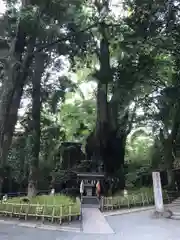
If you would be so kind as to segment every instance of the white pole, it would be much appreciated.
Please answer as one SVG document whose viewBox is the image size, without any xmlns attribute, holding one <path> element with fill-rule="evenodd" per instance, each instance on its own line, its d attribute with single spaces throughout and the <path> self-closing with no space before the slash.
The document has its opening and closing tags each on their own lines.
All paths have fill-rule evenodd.
<svg viewBox="0 0 180 240">
<path fill-rule="evenodd" d="M 155 207 L 157 212 L 162 212 L 160 213 L 164 212 L 164 206 L 163 202 L 162 189 L 161 183 L 160 174 L 159 172 L 154 172 L 152 173 L 153 183 L 154 199 L 155 203 Z"/>
</svg>

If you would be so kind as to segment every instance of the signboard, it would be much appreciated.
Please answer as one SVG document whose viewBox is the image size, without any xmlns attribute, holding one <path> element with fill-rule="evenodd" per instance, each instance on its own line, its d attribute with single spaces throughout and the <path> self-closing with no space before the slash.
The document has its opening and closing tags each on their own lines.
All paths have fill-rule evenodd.
<svg viewBox="0 0 180 240">
<path fill-rule="evenodd" d="M 163 212 L 164 210 L 163 198 L 162 193 L 162 188 L 161 184 L 160 173 L 158 172 L 153 172 L 152 174 L 153 182 L 154 198 L 156 211 L 159 212 Z"/>
</svg>

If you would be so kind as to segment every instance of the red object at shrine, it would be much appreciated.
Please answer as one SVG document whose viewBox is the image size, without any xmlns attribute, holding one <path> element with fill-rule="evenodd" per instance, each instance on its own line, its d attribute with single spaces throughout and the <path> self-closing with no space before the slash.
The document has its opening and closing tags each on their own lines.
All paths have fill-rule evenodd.
<svg viewBox="0 0 180 240">
<path fill-rule="evenodd" d="M 96 189 L 98 196 L 100 194 L 101 188 L 99 180 L 96 185 Z"/>
</svg>

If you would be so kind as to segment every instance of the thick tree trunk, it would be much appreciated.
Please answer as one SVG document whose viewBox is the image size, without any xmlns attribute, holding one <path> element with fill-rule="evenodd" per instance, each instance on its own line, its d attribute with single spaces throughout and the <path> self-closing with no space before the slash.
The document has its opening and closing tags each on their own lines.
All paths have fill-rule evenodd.
<svg viewBox="0 0 180 240">
<path fill-rule="evenodd" d="M 96 147 L 94 150 L 94 157 L 96 161 L 101 161 L 103 156 L 103 149 L 106 145 L 107 138 L 108 132 L 108 127 L 109 129 L 108 122 L 108 112 L 107 93 L 107 84 L 103 84 L 99 82 L 98 84 L 97 93 L 97 108 L 96 127 L 95 131 L 96 141 Z"/>
<path fill-rule="evenodd" d="M 168 184 L 168 188 L 173 189 L 175 188 L 174 175 L 173 169 L 172 168 L 168 168 L 170 169 L 167 169 L 167 176 Z"/>
<path fill-rule="evenodd" d="M 113 186 L 113 188 L 119 188 L 123 189 L 125 185 L 124 176 L 124 165 L 125 149 L 126 139 L 127 135 L 126 132 L 128 121 L 127 113 L 123 116 L 121 120 L 120 130 L 119 132 L 118 111 L 118 102 L 113 102 L 107 103 L 107 84 L 98 83 L 97 96 L 97 117 L 96 128 L 95 133 L 90 135 L 87 141 L 86 151 L 89 158 L 94 155 L 96 162 L 99 160 L 104 164 L 104 170 L 108 176 L 114 178 L 116 187 Z"/>
<path fill-rule="evenodd" d="M 20 20 L 17 28 L 17 32 L 16 37 L 12 43 L 11 48 L 9 52 L 8 57 L 5 62 L 6 62 L 5 67 L 5 81 L 3 81 L 0 98 L 0 165 L 3 170 L 6 163 L 7 158 L 12 139 L 13 134 L 16 122 L 17 122 L 17 114 L 22 94 L 24 84 L 26 79 L 27 73 L 28 68 L 31 63 L 32 56 L 30 56 L 33 50 L 32 44 L 29 48 L 28 46 L 28 51 L 22 61 L 23 54 L 26 43 L 26 34 L 24 30 Z M 30 3 L 26 2 L 23 2 L 23 7 L 25 7 Z M 0 188 L 1 190 L 1 185 Z"/>
<path fill-rule="evenodd" d="M 20 104 L 21 99 L 23 91 L 23 88 L 18 88 L 20 89 L 17 89 L 13 98 L 13 103 L 12 101 L 11 107 L 7 121 L 5 125 L 4 134 L 4 140 L 1 153 L 1 162 L 3 166 L 6 164 L 6 160 L 8 155 L 9 149 L 11 145 L 12 141 L 12 139 L 15 127 L 17 120 L 17 115 Z"/>
<path fill-rule="evenodd" d="M 45 59 L 46 55 L 43 53 L 38 53 L 35 58 L 35 68 L 34 75 L 32 79 L 33 90 L 32 91 L 32 100 L 33 98 L 32 107 L 32 153 L 32 157 L 30 165 L 29 179 L 28 190 L 28 196 L 31 197 L 35 196 L 37 187 L 38 177 L 39 156 L 40 148 L 40 139 L 41 131 L 40 127 L 41 99 L 41 81 L 42 75 L 44 71 L 44 67 Z"/>
<path fill-rule="evenodd" d="M 167 172 L 168 188 L 172 189 L 173 187 L 174 189 L 175 184 L 174 180 L 173 165 L 174 160 L 173 151 L 173 142 L 171 138 L 172 136 L 170 135 L 168 139 L 164 139 L 164 159 L 166 167 Z"/>
<path fill-rule="evenodd" d="M 164 155 L 167 172 L 168 183 L 168 187 L 171 188 L 175 188 L 175 181 L 173 169 L 173 165 L 175 160 L 176 150 L 176 142 L 180 125 L 180 104 L 179 102 L 175 105 L 174 110 L 174 115 L 172 121 L 172 130 L 170 134 L 167 139 L 164 138 Z"/>
<path fill-rule="evenodd" d="M 109 44 L 108 39 L 106 35 L 106 26 L 102 23 L 100 30 L 102 37 L 100 45 L 100 51 L 98 55 L 100 64 L 100 69 L 97 75 L 98 80 L 97 99 L 97 114 L 96 127 L 95 131 L 91 134 L 87 140 L 86 151 L 88 157 L 95 157 L 96 163 L 99 159 L 103 163 L 105 171 L 107 175 L 112 177 L 117 178 L 117 182 L 121 182 L 122 189 L 124 186 L 124 180 L 123 165 L 124 161 L 126 136 L 125 131 L 122 131 L 119 135 L 118 130 L 118 115 L 119 93 L 114 104 L 108 103 L 108 84 L 113 82 L 113 78 L 112 71 L 110 64 L 110 59 Z M 122 178 L 120 181 L 119 177 L 121 173 Z"/>
</svg>

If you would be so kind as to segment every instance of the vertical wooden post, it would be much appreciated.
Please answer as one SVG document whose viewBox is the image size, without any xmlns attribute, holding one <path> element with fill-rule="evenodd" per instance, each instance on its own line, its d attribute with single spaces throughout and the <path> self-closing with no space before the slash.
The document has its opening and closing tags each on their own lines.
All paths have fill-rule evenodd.
<svg viewBox="0 0 180 240">
<path fill-rule="evenodd" d="M 166 197 L 169 205 L 170 201 L 169 195 L 166 189 L 165 194 L 166 192 Z"/>
<path fill-rule="evenodd" d="M 147 192 L 145 194 L 147 201 L 148 206 L 149 204 L 149 200 Z"/>
<path fill-rule="evenodd" d="M 69 211 L 68 215 L 69 223 L 71 221 L 72 215 L 72 206 L 70 204 L 68 210 Z"/>
<path fill-rule="evenodd" d="M 20 219 L 22 208 L 23 208 L 23 204 L 20 204 L 20 206 L 19 217 Z"/>
<path fill-rule="evenodd" d="M 62 223 L 62 212 L 63 214 L 62 204 L 60 207 L 60 213 L 59 220 L 61 226 Z"/>
<path fill-rule="evenodd" d="M 101 196 L 101 201 L 100 202 L 101 206 L 100 207 L 102 212 L 104 209 L 104 198 L 105 197 Z"/>
<path fill-rule="evenodd" d="M 113 197 L 109 198 L 111 199 L 111 208 L 113 211 Z"/>
<path fill-rule="evenodd" d="M 13 216 L 13 212 L 14 208 L 12 203 L 11 215 L 11 219 Z"/>
<path fill-rule="evenodd" d="M 127 194 L 127 200 L 128 208 L 130 208 L 130 207 L 129 194 L 128 196 Z"/>
<path fill-rule="evenodd" d="M 145 194 L 141 193 L 142 204 L 144 207 L 144 195 Z"/>
<path fill-rule="evenodd" d="M 52 210 L 52 214 L 51 221 L 53 224 L 54 219 L 55 207 L 55 205 L 53 205 Z"/>
<path fill-rule="evenodd" d="M 45 210 L 46 206 L 44 203 L 43 207 L 42 218 L 42 223 L 44 223 L 45 214 Z"/>
<path fill-rule="evenodd" d="M 132 206 L 136 205 L 135 204 L 135 198 L 133 193 L 132 195 Z"/>
<path fill-rule="evenodd" d="M 30 206 L 29 202 L 26 210 L 25 220 L 27 220 L 28 215 L 30 207 Z"/>
</svg>

